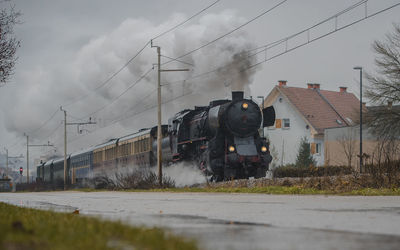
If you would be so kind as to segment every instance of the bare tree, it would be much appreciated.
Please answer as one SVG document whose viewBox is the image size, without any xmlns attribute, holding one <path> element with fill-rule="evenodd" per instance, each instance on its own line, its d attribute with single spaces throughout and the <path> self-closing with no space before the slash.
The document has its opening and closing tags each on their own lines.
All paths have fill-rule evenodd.
<svg viewBox="0 0 400 250">
<path fill-rule="evenodd" d="M 347 166 L 350 167 L 351 167 L 353 158 L 355 155 L 356 148 L 357 146 L 355 140 L 355 131 L 353 128 L 349 127 L 348 126 L 346 133 L 341 135 L 337 140 L 340 145 L 347 160 Z"/>
<path fill-rule="evenodd" d="M 372 46 L 377 56 L 375 60 L 375 64 L 377 68 L 376 74 L 371 74 L 367 73 L 366 77 L 370 83 L 370 85 L 365 94 L 372 102 L 381 106 L 389 104 L 386 108 L 378 108 L 370 110 L 367 115 L 367 123 L 375 133 L 382 136 L 389 134 L 396 137 L 400 135 L 400 108 L 391 105 L 400 103 L 400 24 L 394 24 L 394 30 L 386 35 L 384 41 L 375 41 Z"/>
<path fill-rule="evenodd" d="M 10 5 L 6 7 L 3 5 L 6 5 L 8 1 L 0 1 L 0 64 L 0 86 L 3 86 L 10 78 L 13 75 L 15 63 L 17 59 L 16 54 L 17 49 L 20 47 L 20 42 L 14 35 L 14 26 L 20 23 L 19 18 L 22 14 L 20 12 L 15 10 L 15 5 Z"/>
</svg>

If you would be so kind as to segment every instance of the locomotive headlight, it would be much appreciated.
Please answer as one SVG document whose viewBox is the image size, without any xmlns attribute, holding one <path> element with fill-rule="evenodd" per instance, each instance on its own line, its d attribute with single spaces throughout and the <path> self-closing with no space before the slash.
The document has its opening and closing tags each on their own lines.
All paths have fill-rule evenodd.
<svg viewBox="0 0 400 250">
<path fill-rule="evenodd" d="M 228 152 L 234 152 L 235 151 L 235 147 L 233 146 L 229 146 L 228 150 L 230 151 Z"/>
<path fill-rule="evenodd" d="M 267 147 L 266 146 L 262 146 L 261 149 L 261 151 L 265 153 L 266 151 L 267 153 Z"/>
<path fill-rule="evenodd" d="M 248 107 L 248 103 L 244 102 L 242 105 L 242 107 L 245 111 Z"/>
</svg>

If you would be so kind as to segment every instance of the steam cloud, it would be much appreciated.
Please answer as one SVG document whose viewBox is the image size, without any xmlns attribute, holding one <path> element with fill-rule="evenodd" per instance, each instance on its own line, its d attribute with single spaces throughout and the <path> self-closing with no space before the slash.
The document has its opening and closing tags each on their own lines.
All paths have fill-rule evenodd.
<svg viewBox="0 0 400 250">
<path fill-rule="evenodd" d="M 4 111 L 5 127 L 11 132 L 20 134 L 38 127 L 61 105 L 69 102 L 82 95 L 89 95 L 82 100 L 65 107 L 73 117 L 84 117 L 100 108 L 111 101 L 147 71 L 157 61 L 156 50 L 149 46 L 125 69 L 96 93 L 92 91 L 129 60 L 149 39 L 187 18 L 181 14 L 176 14 L 160 25 L 156 25 L 145 19 L 127 19 L 114 30 L 107 34 L 91 40 L 78 51 L 72 64 L 67 62 L 62 67 L 44 68 L 40 65 L 28 72 L 22 72 L 18 75 L 22 80 L 19 87 L 2 100 L 3 104 L 18 100 L 15 105 Z M 193 93 L 164 106 L 163 111 L 163 119 L 165 123 L 168 117 L 184 108 L 191 108 L 196 105 L 207 105 L 210 100 L 229 97 L 231 90 L 243 90 L 250 96 L 249 89 L 255 70 L 242 71 L 253 63 L 253 58 L 248 58 L 245 51 L 253 47 L 249 35 L 244 31 L 239 30 L 199 51 L 179 59 L 195 66 L 174 62 L 161 66 L 165 68 L 191 68 L 189 72 L 162 73 L 163 93 L 163 102 L 183 94 Z M 242 24 L 245 20 L 232 11 L 224 11 L 217 14 L 208 14 L 154 41 L 154 45 L 161 46 L 161 53 L 166 56 L 175 57 L 183 54 L 208 42 Z M 120 117 L 127 117 L 147 109 L 156 103 L 155 91 L 158 70 L 154 69 L 139 83 L 117 101 L 92 116 L 98 125 L 82 127 L 84 131 L 106 126 Z M 125 135 L 136 131 L 141 128 L 155 126 L 157 110 L 153 109 L 117 123 L 105 129 L 99 129 L 70 143 L 68 151 L 72 152 L 80 148 L 99 143 L 108 138 Z M 49 139 L 49 135 L 60 123 L 64 116 L 60 111 L 52 121 L 35 134 L 31 138 L 43 141 L 51 140 L 61 152 L 63 139 L 62 126 Z M 179 81 L 216 68 L 227 64 L 229 67 L 219 69 L 216 73 L 184 82 Z M 69 139 L 78 136 L 75 127 L 68 127 Z M 162 58 L 163 62 L 170 59 Z M 72 116 L 67 118 L 73 120 Z"/>
</svg>

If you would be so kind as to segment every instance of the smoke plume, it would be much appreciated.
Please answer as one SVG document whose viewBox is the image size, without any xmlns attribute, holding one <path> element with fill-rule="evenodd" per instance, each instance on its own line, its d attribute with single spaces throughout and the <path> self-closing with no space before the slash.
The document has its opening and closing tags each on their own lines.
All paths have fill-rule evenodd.
<svg viewBox="0 0 400 250">
<path fill-rule="evenodd" d="M 61 105 L 67 110 L 68 120 L 72 122 L 87 121 L 90 117 L 98 124 L 81 126 L 77 129 L 73 126 L 68 126 L 69 152 L 96 144 L 110 138 L 121 136 L 134 132 L 141 128 L 154 126 L 156 122 L 156 111 L 153 107 L 156 103 L 157 69 L 151 70 L 157 59 L 155 49 L 149 46 L 123 70 L 109 82 L 105 83 L 106 79 L 129 60 L 148 40 L 187 18 L 181 14 L 174 14 L 164 23 L 157 25 L 148 20 L 130 18 L 121 23 L 115 30 L 91 40 L 77 51 L 73 61 L 48 67 L 37 65 L 30 71 L 18 73 L 19 84 L 12 93 L 3 98 L 3 104 L 18 100 L 15 105 L 4 111 L 5 127 L 11 132 L 18 134 L 40 127 Z M 163 69 L 189 68 L 190 72 L 174 72 L 162 73 L 162 94 L 164 102 L 182 95 L 187 95 L 163 106 L 163 122 L 167 121 L 168 117 L 184 108 L 192 108 L 196 105 L 207 105 L 211 99 L 230 97 L 231 90 L 243 90 L 249 95 L 249 86 L 255 71 L 245 69 L 254 62 L 244 52 L 252 47 L 251 39 L 245 31 L 239 30 L 200 50 L 178 59 L 186 63 L 174 61 L 162 66 Z M 176 57 L 184 54 L 212 40 L 242 24 L 245 20 L 232 11 L 224 11 L 217 14 L 207 14 L 188 24 L 155 40 L 154 44 L 161 47 L 162 56 Z M 63 144 L 63 132 L 61 124 L 63 113 L 59 111 L 47 125 L 31 134 L 32 140 L 55 143 L 59 153 Z M 116 100 L 119 95 L 148 71 L 150 71 L 141 81 Z M 196 76 L 218 68 L 215 72 L 201 77 Z M 163 57 L 161 62 L 167 62 L 169 58 Z M 105 87 L 96 90 L 103 82 Z"/>
</svg>

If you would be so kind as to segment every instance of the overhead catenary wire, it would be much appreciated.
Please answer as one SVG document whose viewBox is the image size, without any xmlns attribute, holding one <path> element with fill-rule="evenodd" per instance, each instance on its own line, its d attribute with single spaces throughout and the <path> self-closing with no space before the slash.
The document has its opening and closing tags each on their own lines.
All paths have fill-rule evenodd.
<svg viewBox="0 0 400 250">
<path fill-rule="evenodd" d="M 350 23 L 338 28 L 312 39 L 310 39 L 306 42 L 289 49 L 287 49 L 284 51 L 280 53 L 269 58 L 265 58 L 265 59 L 242 70 L 243 71 L 245 71 L 255 67 L 269 61 L 274 59 L 283 55 L 299 48 L 326 37 L 339 31 L 347 28 L 367 19 L 368 19 L 384 12 L 394 8 L 398 6 L 400 6 L 400 2 L 399 2 L 381 10 L 368 15 L 368 14 L 364 17 Z"/>
<path fill-rule="evenodd" d="M 341 30 L 342 29 L 350 26 L 361 21 L 376 15 L 390 9 L 395 7 L 400 4 L 400 3 L 399 3 L 385 9 L 372 14 L 362 19 L 345 26 L 336 29 L 334 32 Z M 359 6 L 361 4 L 367 2 L 365 1 L 361 1 L 357 3 L 338 13 L 333 16 L 339 16 L 339 15 L 347 12 L 355 7 Z M 202 73 L 188 79 L 183 80 L 184 81 L 192 80 L 193 79 L 197 77 L 203 76 L 221 69 L 221 67 L 218 68 L 214 70 Z M 329 33 L 316 39 L 312 39 L 311 41 L 315 41 L 321 39 L 321 38 L 333 33 L 333 32 L 329 32 Z M 325 22 L 329 19 L 333 19 L 330 17 L 318 23 L 319 25 Z M 269 44 L 276 44 L 280 42 L 280 41 L 284 41 L 286 39 L 281 39 L 277 41 Z M 252 67 L 251 65 L 249 68 L 243 70 L 247 70 Z M 302 46 L 298 46 L 298 47 L 292 49 L 292 50 L 300 47 Z M 314 25 L 310 27 L 316 27 L 316 25 Z M 182 82 L 182 80 L 181 81 L 176 81 L 178 82 Z M 120 121 L 121 120 L 117 120 L 116 122 Z M 292 37 L 294 36 L 290 36 L 288 37 Z M 285 52 L 286 53 L 290 51 Z M 275 58 L 278 56 L 274 57 Z"/>
<path fill-rule="evenodd" d="M 61 106 L 63 106 L 67 107 L 81 100 L 82 100 L 106 85 L 122 71 L 133 61 L 146 49 L 151 42 L 151 40 L 155 40 L 176 29 L 183 25 L 189 21 L 207 10 L 217 4 L 221 0 L 218 0 L 199 11 L 194 14 L 180 23 L 167 30 L 163 32 L 162 32 L 146 42 L 131 58 L 109 77 L 98 86 L 93 89 L 89 93 L 76 98 L 65 104 Z"/>
<path fill-rule="evenodd" d="M 336 29 L 333 31 L 326 34 L 310 40 L 310 42 L 316 41 L 322 38 L 341 30 L 351 26 L 364 20 L 372 17 L 389 10 L 400 5 L 400 3 L 398 3 L 391 6 L 371 14 L 366 16 L 365 17 L 361 19 L 348 24 Z M 119 119 L 115 120 L 111 123 L 103 128 L 110 126 L 116 123 L 126 119 L 131 118 L 135 116 L 143 113 L 154 108 L 156 108 L 156 104 L 144 110 L 137 112 L 127 117 L 123 117 Z M 165 104 L 188 95 L 190 95 L 193 93 L 186 93 L 188 94 L 183 94 L 181 95 L 164 102 L 162 103 Z M 297 46 L 278 55 L 270 59 L 270 60 L 288 52 L 301 47 L 307 44 L 309 43 L 307 43 L 299 46 Z M 255 66 L 256 65 L 251 65 L 251 66 L 243 70 L 247 70 Z M 255 64 L 257 65 L 263 63 L 265 61 Z"/>
<path fill-rule="evenodd" d="M 184 57 L 202 49 L 205 47 L 209 46 L 210 44 L 214 43 L 231 34 L 251 23 L 268 13 L 277 8 L 289 0 L 284 0 L 270 8 L 264 11 L 258 15 L 254 17 L 248 21 L 235 28 L 224 34 L 200 46 L 187 52 L 164 63 L 161 65 L 164 65 L 176 60 Z"/>
<path fill-rule="evenodd" d="M 263 49 L 247 56 L 240 60 L 245 60 L 250 57 L 255 56 L 266 51 L 267 50 L 279 45 L 288 40 L 306 32 L 323 24 L 330 20 L 332 20 L 365 3 L 369 0 L 362 0 L 352 5 L 330 17 L 316 23 L 300 31 L 286 37 L 270 43 L 246 51 L 248 53 L 259 49 Z M 343 29 L 351 26 L 364 20 L 377 15 L 398 6 L 400 3 L 398 3 L 369 15 L 365 16 L 362 18 L 347 25 L 340 27 L 317 38 L 311 39 L 306 43 L 287 50 L 275 56 L 268 58 L 265 62 L 265 60 L 242 70 L 245 71 L 249 69 L 278 57 L 289 52 L 299 48 L 307 44 L 315 41 L 334 33 Z M 190 77 L 183 79 L 174 81 L 167 83 L 171 85 L 189 81 L 195 79 L 203 77 L 219 71 L 226 68 L 230 67 L 230 64 L 226 64 L 219 67 L 212 69 L 208 71 L 202 72 Z"/>
<path fill-rule="evenodd" d="M 150 68 L 146 73 L 142 75 L 134 82 L 127 88 L 121 92 L 118 96 L 115 97 L 109 102 L 98 109 L 94 111 L 83 117 L 79 118 L 79 120 L 84 118 L 87 117 L 91 116 L 99 112 L 115 102 L 116 101 L 129 91 L 131 89 L 135 86 L 150 73 L 153 69 L 154 68 Z"/>
<path fill-rule="evenodd" d="M 57 109 L 50 117 L 49 119 L 45 121 L 42 125 L 35 129 L 30 131 L 30 132 L 27 133 L 31 135 L 34 134 L 44 127 L 45 126 L 55 117 L 59 110 Z"/>
<path fill-rule="evenodd" d="M 151 105 L 151 106 L 146 108 L 143 110 L 135 112 L 127 116 L 124 116 L 117 119 L 115 119 L 112 121 L 107 125 L 103 127 L 99 128 L 100 130 L 111 126 L 117 123 L 127 119 L 132 118 L 136 116 L 144 113 L 148 111 L 157 107 L 157 105 Z M 174 101 L 180 98 L 193 94 L 192 92 L 188 92 L 190 93 L 183 94 L 172 98 L 166 101 L 163 101 L 162 103 L 163 105 Z M 157 89 L 155 89 L 143 98 L 141 100 L 147 99 L 150 95 L 155 93 Z M 77 140 L 83 137 L 76 137 L 67 142 L 69 143 Z M 91 131 L 87 134 L 85 136 L 89 134 L 93 133 L 98 130 L 94 130 L 92 131 Z"/>
<path fill-rule="evenodd" d="M 98 90 L 99 89 L 105 86 L 114 78 L 133 61 L 142 53 L 145 49 L 150 44 L 151 40 L 149 40 L 123 65 L 109 77 L 98 86 L 96 88 L 92 89 L 90 93 L 78 97 L 71 100 L 63 105 L 64 107 L 69 106 L 73 104 L 82 100 Z M 186 23 L 212 7 L 221 1 L 219 0 L 213 2 L 204 8 L 194 14 L 188 18 L 169 29 L 153 37 L 152 40 L 160 38 L 166 34 L 175 30 Z M 47 121 L 43 123 L 40 127 L 33 130 L 30 133 L 38 131 L 44 127 L 54 118 L 57 113 L 59 109 L 58 110 L 58 106 L 56 110 L 50 117 Z M 18 144 L 18 140 L 11 146 L 13 147 Z"/>
<path fill-rule="evenodd" d="M 221 0 L 217 0 L 193 15 L 188 18 L 180 23 L 169 29 L 152 38 L 153 41 L 166 34 L 174 30 L 183 25 L 189 21 L 202 13 L 218 3 Z"/>
</svg>

